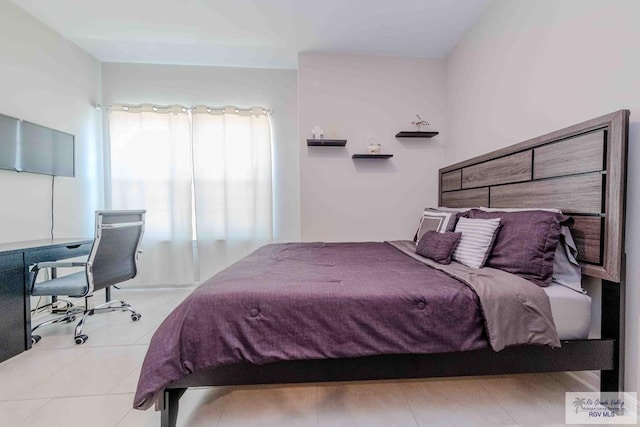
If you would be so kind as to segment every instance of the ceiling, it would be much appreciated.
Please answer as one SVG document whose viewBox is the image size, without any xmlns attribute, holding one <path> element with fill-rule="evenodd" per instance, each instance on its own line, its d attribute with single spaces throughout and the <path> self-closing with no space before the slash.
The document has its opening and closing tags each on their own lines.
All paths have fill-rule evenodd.
<svg viewBox="0 0 640 427">
<path fill-rule="evenodd" d="M 451 50 L 484 10 L 490 0 L 188 0 L 11 0 L 17 5 L 101 61 L 281 68 L 297 68 L 298 52 L 341 53 L 409 57 L 443 57 Z"/>
</svg>

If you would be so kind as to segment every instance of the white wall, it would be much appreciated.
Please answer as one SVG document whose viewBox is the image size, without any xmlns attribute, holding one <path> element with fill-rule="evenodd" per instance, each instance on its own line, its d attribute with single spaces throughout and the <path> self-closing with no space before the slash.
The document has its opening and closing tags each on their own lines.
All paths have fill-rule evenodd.
<svg viewBox="0 0 640 427">
<path fill-rule="evenodd" d="M 299 240 L 299 193 L 297 127 L 296 70 L 290 70 L 237 68 L 116 63 L 102 63 L 102 95 L 104 104 L 133 103 L 180 104 L 190 106 L 201 104 L 213 106 L 232 105 L 242 107 L 261 106 L 273 109 L 272 121 L 274 168 L 274 239 L 281 242 Z"/>
<path fill-rule="evenodd" d="M 637 283 L 640 276 L 640 151 L 640 38 L 638 23 L 640 4 L 637 0 L 603 1 L 599 0 L 498 0 L 493 2 L 482 17 L 446 59 L 448 144 L 445 153 L 446 164 L 462 160 L 570 125 L 621 109 L 631 109 L 629 153 L 626 239 L 627 269 L 626 391 L 637 391 L 639 382 L 640 288 Z"/>
<path fill-rule="evenodd" d="M 94 211 L 103 205 L 101 126 L 100 116 L 92 105 L 100 101 L 100 64 L 95 59 L 7 0 L 0 0 L 0 113 L 74 134 L 76 146 L 76 178 L 57 177 L 55 181 L 55 237 L 93 236 Z M 0 170 L 0 192 L 2 199 L 0 210 L 0 243 L 45 238 L 50 237 L 51 215 L 51 176 Z"/>
<path fill-rule="evenodd" d="M 437 170 L 443 164 L 445 94 L 444 89 L 444 60 L 313 54 L 299 55 L 298 83 L 299 117 L 301 238 L 305 241 L 347 241 L 403 239 L 412 238 L 423 208 L 427 205 L 437 205 Z M 441 132 L 434 139 L 395 139 L 395 133 L 404 130 L 416 130 L 410 123 L 418 113 L 432 125 L 427 129 Z M 311 137 L 311 129 L 318 124 L 328 138 L 348 139 L 346 147 L 307 147 L 306 139 Z M 382 147 L 382 152 L 395 155 L 389 160 L 352 160 L 352 153 L 366 153 L 370 138 L 376 138 Z"/>
</svg>

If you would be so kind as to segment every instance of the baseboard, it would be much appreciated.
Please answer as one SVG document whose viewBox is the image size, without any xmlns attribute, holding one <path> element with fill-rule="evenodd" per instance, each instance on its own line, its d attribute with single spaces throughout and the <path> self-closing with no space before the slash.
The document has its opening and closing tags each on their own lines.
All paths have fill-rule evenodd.
<svg viewBox="0 0 640 427">
<path fill-rule="evenodd" d="M 119 289 L 112 288 L 112 291 L 120 292 L 125 291 L 133 291 L 137 292 L 142 291 L 156 291 L 163 290 L 190 289 L 194 289 L 199 284 L 179 284 L 175 285 L 161 285 L 139 286 L 129 286 L 123 287 Z"/>
<path fill-rule="evenodd" d="M 566 372 L 566 374 L 582 384 L 590 390 L 590 391 L 597 392 L 600 390 L 600 379 L 598 371 L 577 371 L 573 372 Z"/>
<path fill-rule="evenodd" d="M 599 384 L 600 380 L 599 378 L 598 371 L 577 371 L 575 372 L 566 372 L 566 374 L 570 376 L 574 379 L 587 387 L 590 391 L 597 392 L 599 391 Z M 624 392 L 624 399 L 630 407 L 640 409 L 638 406 L 637 393 L 635 398 L 630 392 Z"/>
</svg>

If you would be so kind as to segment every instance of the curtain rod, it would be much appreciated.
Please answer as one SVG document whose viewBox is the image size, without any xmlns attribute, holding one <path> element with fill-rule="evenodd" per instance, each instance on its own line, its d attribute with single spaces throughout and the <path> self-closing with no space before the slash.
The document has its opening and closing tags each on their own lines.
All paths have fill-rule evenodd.
<svg viewBox="0 0 640 427">
<path fill-rule="evenodd" d="M 170 105 L 142 104 L 123 104 L 109 105 L 95 104 L 94 107 L 99 110 L 104 110 L 109 111 L 115 107 L 120 108 L 127 112 L 130 109 L 142 109 L 146 107 L 155 112 L 162 110 L 170 111 L 174 108 L 179 108 L 185 113 L 189 111 L 194 112 L 216 114 L 233 113 L 258 114 L 260 111 L 264 114 L 269 116 L 273 114 L 275 110 L 257 106 L 244 108 L 233 106 L 212 107 L 203 105 L 198 105 L 194 107 L 186 107 L 178 104 Z"/>
</svg>

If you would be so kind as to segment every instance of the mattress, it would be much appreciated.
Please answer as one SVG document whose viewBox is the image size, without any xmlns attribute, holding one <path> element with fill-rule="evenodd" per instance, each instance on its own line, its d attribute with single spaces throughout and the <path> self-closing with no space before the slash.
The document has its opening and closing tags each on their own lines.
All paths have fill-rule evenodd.
<svg viewBox="0 0 640 427">
<path fill-rule="evenodd" d="M 551 311 L 558 334 L 561 340 L 583 339 L 587 339 L 590 327 L 591 319 L 591 299 L 588 295 L 580 293 L 559 284 L 553 283 L 543 289 L 550 299 Z"/>
</svg>

